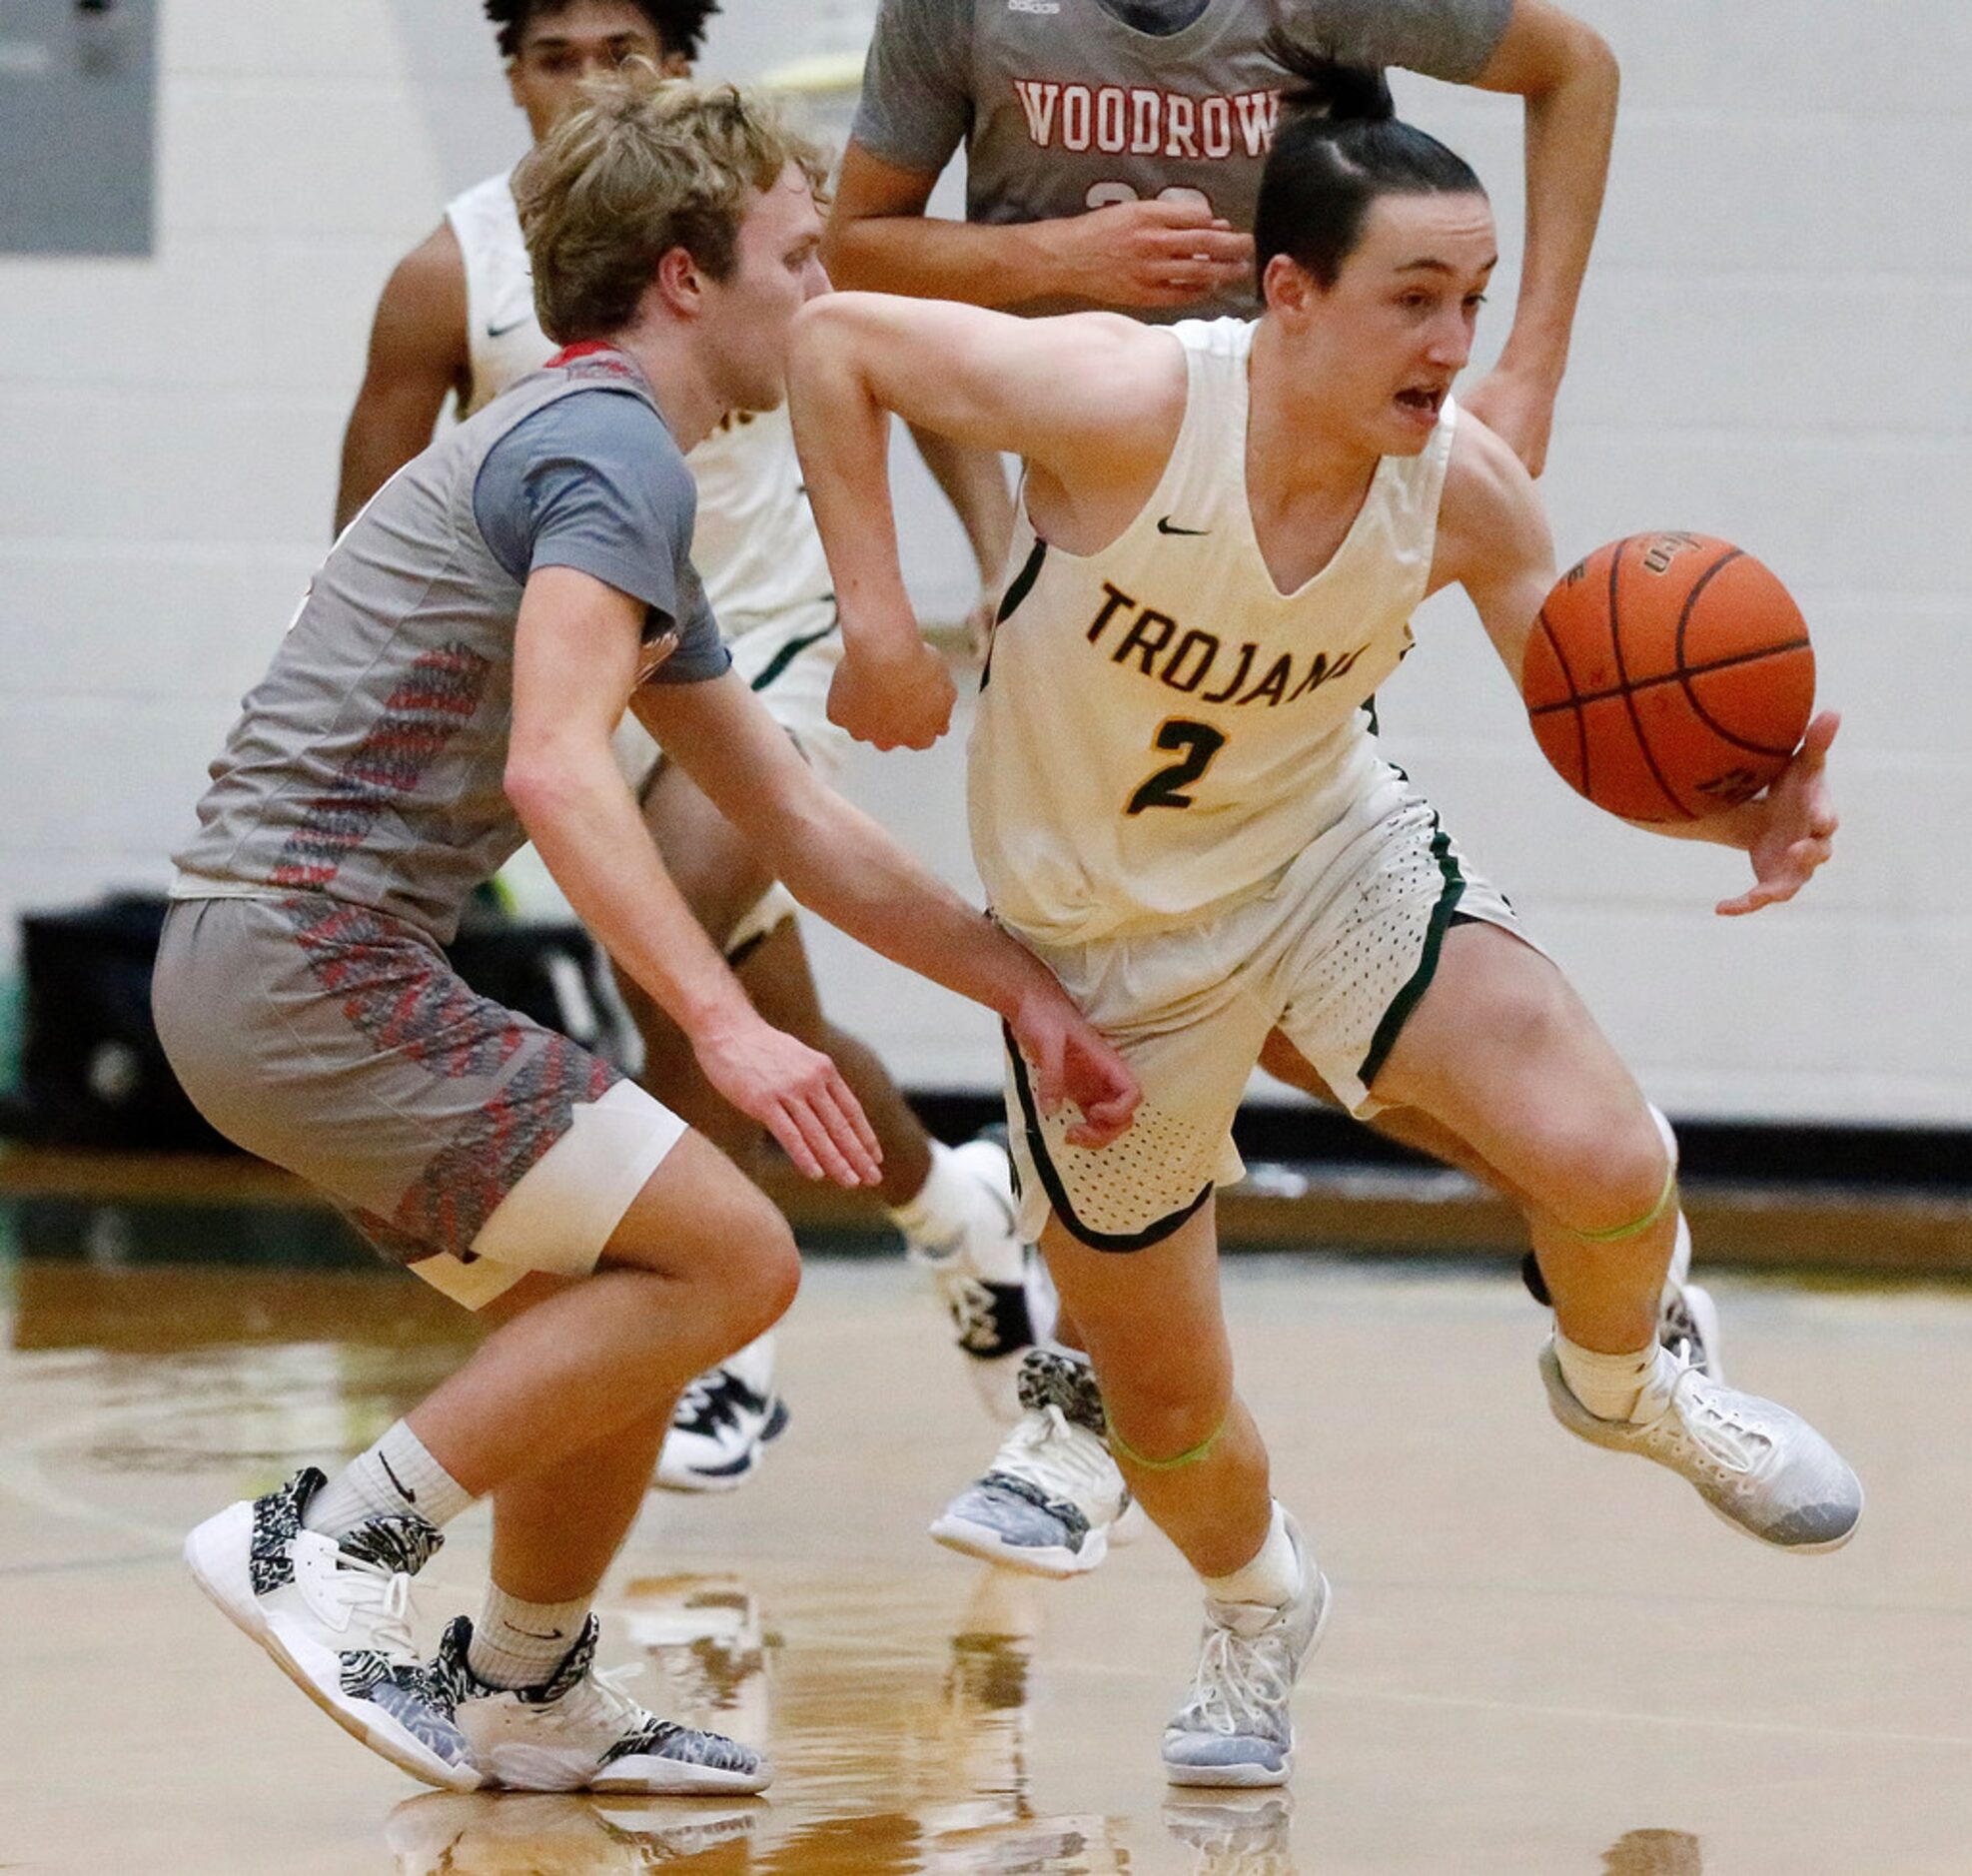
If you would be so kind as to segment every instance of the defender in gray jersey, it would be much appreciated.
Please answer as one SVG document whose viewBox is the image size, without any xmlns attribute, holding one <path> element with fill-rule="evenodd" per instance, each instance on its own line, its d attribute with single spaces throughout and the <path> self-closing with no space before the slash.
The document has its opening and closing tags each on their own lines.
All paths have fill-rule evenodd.
<svg viewBox="0 0 1972 1876">
<path fill-rule="evenodd" d="M 1093 1112 L 1090 1140 L 1122 1131 L 1135 1101 L 1130 1076 L 1039 965 L 816 780 L 735 673 L 689 559 L 693 489 L 680 454 L 729 411 L 777 404 L 793 314 L 820 289 L 817 156 L 741 93 L 629 83 L 570 121 L 530 159 L 518 183 L 545 325 L 568 349 L 406 467 L 337 542 L 217 763 L 181 868 L 154 979 L 157 1028 L 186 1089 L 216 1126 L 334 1196 L 383 1252 L 498 1324 L 468 1364 L 332 1481 L 307 1467 L 280 1490 L 229 1507 L 191 1533 L 186 1557 L 204 1590 L 342 1725 L 413 1774 L 442 1785 L 659 1792 L 756 1792 L 769 1773 L 751 1748 L 657 1720 L 593 1673 L 592 1593 L 637 1510 L 679 1389 L 769 1326 L 792 1297 L 798 1265 L 785 1222 L 725 1158 L 650 1097 L 572 1044 L 468 991 L 440 952 L 471 890 L 528 835 L 617 964 L 690 1034 L 708 1079 L 812 1176 L 873 1185 L 881 1155 L 853 1095 L 829 1059 L 759 1018 L 665 875 L 609 750 L 626 703 L 775 863 L 804 900 L 886 954 L 1000 1010 L 1048 1083 Z M 408 1580 L 439 1546 L 446 1521 L 487 1493 L 493 1497 L 493 1579 L 479 1626 L 460 1617 L 429 1664 L 412 1653 Z"/>
<path fill-rule="evenodd" d="M 1329 1587 L 1293 1519 L 1270 1498 L 1267 1448 L 1237 1394 L 1217 1278 L 1213 1199 L 1241 1093 L 1269 1031 L 1284 1031 L 1362 1111 L 1380 1103 L 1421 1110 L 1509 1180 L 1554 1291 L 1554 1333 L 1539 1361 L 1551 1413 L 1576 1437 L 1670 1467 L 1740 1531 L 1792 1552 L 1846 1543 L 1863 1509 L 1857 1477 L 1822 1437 L 1786 1407 L 1725 1387 L 1657 1342 L 1658 1300 L 1678 1232 L 1674 1146 L 1584 1006 L 1377 748 L 1366 705 L 1411 646 L 1410 613 L 1434 589 L 1461 584 L 1513 678 L 1555 569 L 1534 484 L 1503 443 L 1450 404 L 1498 252 L 1488 203 L 1470 167 L 1435 139 L 1396 121 L 1379 74 L 1308 60 L 1306 109 L 1283 117 L 1255 215 L 1264 315 L 1153 330 L 1105 313 L 1026 321 L 971 307 L 847 293 L 807 309 L 797 330 L 791 409 L 849 639 L 835 702 L 844 724 L 884 746 L 925 744 L 950 720 L 951 692 L 919 647 L 897 555 L 882 440 L 891 412 L 1023 458 L 1031 546 L 996 626 L 969 754 L 972 845 L 998 917 L 1049 963 L 1140 1075 L 1143 1101 L 1129 1139 L 1096 1153 L 1059 1142 L 1013 1062 L 1008 1103 L 1034 1223 L 1094 1367 L 1034 1358 L 1028 1422 L 934 1533 L 1002 1561 L 1076 1568 L 1112 1463 L 1203 1579 L 1206 1623 L 1194 1683 L 1163 1735 L 1166 1774 L 1180 1785 L 1273 1786 L 1293 1771 L 1292 1688 L 1330 1613 Z M 1754 882 L 1720 912 L 1746 913 L 1792 897 L 1829 856 L 1835 822 L 1822 768 L 1836 719 L 1821 717 L 1769 795 L 1680 831 L 1746 852 Z"/>
<path fill-rule="evenodd" d="M 620 745 L 665 864 L 760 1010 L 838 1062 L 885 1149 L 878 1199 L 950 1312 L 964 1369 L 998 1418 L 1015 1417 L 1015 1375 L 1023 1351 L 1053 1320 L 1043 1271 L 1014 1228 L 1009 1158 L 990 1138 L 948 1148 L 928 1135 L 874 1051 L 827 1020 L 791 898 L 679 767 L 659 765 L 649 741 L 629 724 Z M 377 308 L 366 375 L 347 429 L 337 506 L 339 530 L 395 471 L 427 446 L 449 397 L 469 417 L 555 351 L 540 329 L 508 172 L 457 196 L 438 228 L 395 269 Z M 734 413 L 691 453 L 688 466 L 699 492 L 692 553 L 743 677 L 821 776 L 839 787 L 855 745 L 826 718 L 827 689 L 841 647 L 827 571 L 783 413 Z M 711 0 L 488 0 L 512 95 L 537 139 L 581 99 L 581 82 L 637 56 L 681 76 L 697 53 Z M 654 1482 L 685 1489 L 728 1489 L 744 1482 L 789 1412 L 774 1385 L 771 1335 L 686 1389 Z M 743 1165 L 755 1165 L 762 1134 L 704 1081 L 687 1038 L 630 983 L 622 988 L 642 1042 L 641 1082 Z M 1011 510 L 999 468 L 930 438 L 928 452 L 974 544 L 983 586 L 997 581 Z M 569 916 L 530 847 L 499 876 L 523 916 Z"/>
</svg>

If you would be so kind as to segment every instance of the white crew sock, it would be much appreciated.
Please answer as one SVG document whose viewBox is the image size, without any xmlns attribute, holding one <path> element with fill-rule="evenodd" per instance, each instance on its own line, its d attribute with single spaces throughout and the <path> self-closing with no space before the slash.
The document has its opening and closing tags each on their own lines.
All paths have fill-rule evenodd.
<svg viewBox="0 0 1972 1876">
<path fill-rule="evenodd" d="M 890 1217 L 911 1246 L 941 1258 L 963 1249 L 981 1280 L 998 1284 L 1019 1284 L 1026 1275 L 1026 1253 L 1017 1235 L 1010 1227 L 1011 1197 L 991 1190 L 986 1159 L 1002 1178 L 1005 1163 L 999 1150 L 983 1142 L 970 1143 L 958 1151 L 930 1142 L 931 1165 L 926 1180 L 912 1200 L 890 1210 Z M 982 1165 L 970 1166 L 963 1155 L 976 1152 Z"/>
<path fill-rule="evenodd" d="M 547 1681 L 576 1642 L 592 1602 L 590 1595 L 552 1604 L 531 1603 L 509 1595 L 490 1580 L 483 1612 L 474 1628 L 468 1652 L 468 1665 L 482 1682 L 504 1689 L 536 1687 Z"/>
<path fill-rule="evenodd" d="M 979 1196 L 974 1183 L 951 1149 L 936 1140 L 929 1142 L 930 1167 L 922 1186 L 910 1200 L 889 1210 L 891 1220 L 911 1243 L 936 1248 L 953 1245 L 962 1237 Z"/>
<path fill-rule="evenodd" d="M 1275 1499 L 1268 1532 L 1258 1552 L 1242 1567 L 1224 1576 L 1201 1578 L 1208 1597 L 1216 1601 L 1286 1606 L 1303 1587 L 1302 1567 L 1289 1533 L 1283 1508 Z"/>
<path fill-rule="evenodd" d="M 1668 1359 L 1655 1341 L 1634 1353 L 1604 1354 L 1586 1350 L 1568 1340 L 1557 1327 L 1554 1333 L 1555 1354 L 1563 1378 L 1569 1390 L 1582 1407 L 1599 1418 L 1619 1421 L 1629 1419 L 1660 1359 Z"/>
<path fill-rule="evenodd" d="M 412 1514 L 440 1528 L 471 1505 L 474 1497 L 445 1470 L 404 1420 L 400 1420 L 317 1493 L 306 1508 L 305 1527 L 340 1539 L 377 1515 Z"/>
</svg>

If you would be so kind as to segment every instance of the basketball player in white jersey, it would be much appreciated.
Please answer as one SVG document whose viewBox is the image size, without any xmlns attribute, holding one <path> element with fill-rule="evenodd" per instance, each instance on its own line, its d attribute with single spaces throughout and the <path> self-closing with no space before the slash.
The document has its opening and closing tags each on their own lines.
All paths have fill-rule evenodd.
<svg viewBox="0 0 1972 1876">
<path fill-rule="evenodd" d="M 630 726 L 628 759 L 644 783 L 644 815 L 670 871 L 762 1010 L 841 1064 L 884 1145 L 882 1200 L 951 1311 L 968 1367 L 990 1408 L 1012 1419 L 1017 1363 L 1052 1310 L 1040 1269 L 1015 1234 L 1006 1154 L 989 1140 L 949 1150 L 929 1137 L 869 1048 L 828 1023 L 821 1010 L 791 901 L 681 769 L 652 766 L 653 748 Z M 457 197 L 438 230 L 400 263 L 379 304 L 368 371 L 346 435 L 337 516 L 339 532 L 386 479 L 427 445 L 448 397 L 468 417 L 554 352 L 535 318 L 533 287 L 506 171 Z M 851 743 L 825 719 L 825 698 L 840 642 L 824 559 L 808 508 L 784 411 L 730 416 L 690 457 L 699 499 L 692 554 L 741 672 L 821 775 L 838 783 Z M 512 91 L 537 141 L 580 97 L 584 80 L 636 56 L 679 76 L 697 55 L 711 0 L 489 0 Z M 787 1417 L 772 1385 L 773 1343 L 768 1337 L 686 1391 L 657 1481 L 688 1490 L 739 1484 Z M 623 989 L 644 1041 L 643 1081 L 744 1166 L 757 1148 L 758 1131 L 710 1089 L 682 1032 L 632 984 Z M 997 578 L 1011 510 L 999 468 L 964 452 L 935 457 L 981 562 Z M 562 909 L 550 881 L 529 851 L 502 878 L 528 902 Z"/>
<path fill-rule="evenodd" d="M 1465 403 L 1540 473 L 1578 293 L 1594 236 L 1616 109 L 1617 66 L 1600 35 L 1548 0 L 1052 0 L 1044 7 L 1005 8 L 978 0 L 882 0 L 850 143 L 845 155 L 824 254 L 836 286 L 940 297 L 1032 313 L 1104 306 L 1152 321 L 1256 312 L 1251 232 L 1261 170 L 1286 71 L 1270 39 L 1277 28 L 1350 64 L 1395 66 L 1524 99 L 1527 218 L 1518 308 L 1498 363 Z M 1689 1236 L 1682 1231 L 1662 1301 L 1660 1337 L 1716 1378 L 1720 1372 L 1717 1313 L 1706 1290 L 1689 1281 Z M 1498 1188 L 1501 1176 L 1421 1115 L 1407 1111 L 1374 1118 L 1372 1127 Z M 1261 1056 L 1268 1073 L 1332 1106 L 1338 1097 L 1283 1037 L 1274 1036 Z M 936 176 L 962 144 L 966 161 L 966 223 L 925 215 Z M 1091 1567 L 1104 1554 L 1101 1522 L 1053 1566 Z M 1548 1301 L 1531 1253 L 1522 1271 L 1537 1302 Z M 1045 1476 L 1045 1452 L 1028 1451 L 1024 1468 Z"/>
<path fill-rule="evenodd" d="M 795 427 L 849 634 L 831 705 L 844 725 L 881 745 L 928 743 L 949 720 L 950 681 L 920 650 L 898 569 L 881 443 L 886 411 L 1026 460 L 1024 560 L 998 615 L 970 751 L 972 844 L 997 918 L 1047 961 L 1140 1076 L 1145 1098 L 1130 1136 L 1104 1152 L 1072 1147 L 1012 1062 L 1007 1090 L 1025 1209 L 1094 1366 L 1028 1360 L 1044 1434 L 1092 1457 L 1101 1448 L 1204 1579 L 1208 1616 L 1197 1680 L 1164 1736 L 1168 1775 L 1182 1784 L 1274 1784 L 1290 1775 L 1292 1683 L 1328 1615 L 1328 1587 L 1293 1520 L 1270 1498 L 1266 1449 L 1238 1399 L 1217 1291 L 1213 1189 L 1240 1169 L 1229 1126 L 1265 1039 L 1278 1027 L 1356 1113 L 1411 1107 L 1466 1143 L 1518 1194 L 1552 1294 L 1556 1326 L 1539 1362 L 1552 1412 L 1577 1436 L 1670 1466 L 1738 1529 L 1786 1550 L 1828 1550 L 1848 1540 L 1862 1509 L 1854 1472 L 1788 1409 L 1724 1387 L 1658 1344 L 1657 1308 L 1677 1221 L 1675 1160 L 1643 1096 L 1568 986 L 1376 743 L 1369 702 L 1411 647 L 1410 614 L 1434 588 L 1462 584 L 1511 674 L 1554 572 L 1546 522 L 1524 467 L 1495 435 L 1450 402 L 1497 251 L 1488 203 L 1467 164 L 1394 117 L 1379 75 L 1307 58 L 1266 166 L 1254 226 L 1264 316 L 1152 328 L 1102 313 L 1026 322 L 975 308 L 844 293 L 803 311 L 792 378 Z M 1750 853 L 1756 883 L 1722 912 L 1789 898 L 1827 856 L 1834 825 L 1821 769 L 1835 719 L 1824 716 L 1768 795 L 1689 831 Z M 1089 1515 L 1013 1472 L 958 1503 L 985 1539 L 1074 1541 Z"/>
</svg>

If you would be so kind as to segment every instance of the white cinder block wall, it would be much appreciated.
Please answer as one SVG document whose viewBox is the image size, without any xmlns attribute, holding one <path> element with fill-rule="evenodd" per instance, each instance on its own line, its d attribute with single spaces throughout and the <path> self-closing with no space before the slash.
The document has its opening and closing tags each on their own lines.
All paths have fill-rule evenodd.
<svg viewBox="0 0 1972 1876">
<path fill-rule="evenodd" d="M 1798 905 L 1731 922 L 1708 910 L 1740 877 L 1733 855 L 1628 831 L 1572 798 L 1535 755 L 1507 683 L 1461 598 L 1436 600 L 1420 619 L 1421 648 L 1382 699 L 1391 745 L 1569 970 L 1662 1104 L 1681 1115 L 1972 1123 L 1972 878 L 1957 856 L 1972 797 L 1964 724 L 1972 691 L 1972 394 L 1959 349 L 1972 320 L 1972 120 L 1963 93 L 1972 13 L 1949 0 L 1870 10 L 1830 0 L 1669 0 L 1645 10 L 1579 0 L 1623 58 L 1626 92 L 1612 185 L 1545 487 L 1564 559 L 1616 533 L 1666 525 L 1726 534 L 1771 561 L 1800 595 L 1815 632 L 1825 700 L 1846 712 L 1834 768 L 1844 820 L 1839 858 Z M 521 139 L 473 0 L 163 0 L 157 255 L 142 262 L 0 260 L 0 718 L 11 804 L 0 833 L 0 944 L 11 950 L 17 913 L 128 884 L 157 887 L 240 693 L 256 678 L 326 540 L 340 438 L 381 280 L 451 193 L 518 152 Z M 918 1086 L 989 1086 L 998 1080 L 992 1021 L 818 933 L 815 948 L 835 1007 Z M 967 883 L 957 749 L 869 760 L 858 792 L 945 873 Z M 1520 231 L 1517 111 L 1503 100 L 1403 80 L 1401 103 L 1471 157 L 1493 189 L 1508 258 Z M 741 77 L 813 39 L 822 13 L 789 0 L 729 0 L 709 39 L 707 70 Z M 917 479 L 906 502 L 911 567 L 928 612 L 951 613 L 967 588 L 957 533 Z M 1495 343 L 1509 316 L 1514 280 L 1504 269 L 1486 320 Z"/>
</svg>

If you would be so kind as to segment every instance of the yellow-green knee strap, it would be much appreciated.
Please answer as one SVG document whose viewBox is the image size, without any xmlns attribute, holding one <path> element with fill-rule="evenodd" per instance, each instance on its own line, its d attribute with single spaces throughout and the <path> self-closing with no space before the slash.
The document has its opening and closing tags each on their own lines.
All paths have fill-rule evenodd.
<svg viewBox="0 0 1972 1876">
<path fill-rule="evenodd" d="M 1668 1168 L 1662 1191 L 1653 1208 L 1644 1216 L 1628 1224 L 1603 1231 L 1589 1232 L 1563 1228 L 1571 1236 L 1587 1243 L 1602 1245 L 1620 1243 L 1637 1237 L 1648 1231 L 1676 1206 L 1678 1194 L 1677 1168 L 1674 1160 Z"/>
<path fill-rule="evenodd" d="M 1230 1408 L 1228 1413 L 1207 1437 L 1193 1447 L 1173 1457 L 1161 1459 L 1151 1458 L 1137 1451 L 1117 1430 L 1105 1410 L 1105 1426 L 1108 1443 L 1115 1454 L 1142 1468 L 1157 1471 L 1168 1471 L 1203 1461 L 1208 1456 L 1230 1421 Z"/>
</svg>

